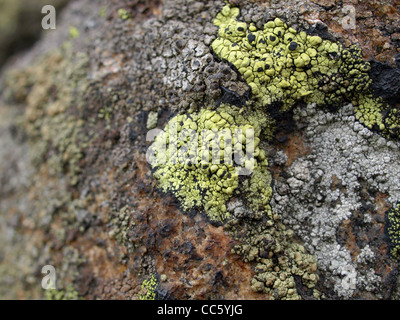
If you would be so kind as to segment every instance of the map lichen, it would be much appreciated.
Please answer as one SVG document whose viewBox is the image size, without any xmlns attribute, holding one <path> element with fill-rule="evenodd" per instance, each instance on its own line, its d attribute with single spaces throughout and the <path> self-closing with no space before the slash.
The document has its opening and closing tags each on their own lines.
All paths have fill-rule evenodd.
<svg viewBox="0 0 400 320">
<path fill-rule="evenodd" d="M 153 154 L 151 160 L 155 178 L 158 179 L 161 189 L 165 192 L 171 192 L 180 202 L 184 210 L 203 207 L 211 221 L 222 222 L 230 216 L 225 203 L 234 195 L 241 192 L 248 192 L 252 194 L 249 206 L 256 210 L 270 211 L 269 202 L 272 191 L 270 184 L 271 178 L 265 151 L 260 147 L 261 135 L 267 135 L 271 128 L 272 120 L 256 112 L 242 113 L 238 107 L 227 105 L 222 105 L 215 110 L 205 108 L 196 113 L 178 115 L 170 120 L 161 134 L 156 139 L 151 149 Z M 247 188 L 240 190 L 240 175 L 248 179 Z M 250 142 L 253 143 L 253 153 L 245 148 L 250 146 Z"/>
<path fill-rule="evenodd" d="M 220 58 L 229 62 L 234 65 L 251 89 L 252 95 L 259 105 L 267 109 L 278 108 L 282 111 L 290 110 L 297 102 L 314 103 L 321 105 L 337 106 L 347 101 L 352 102 L 357 108 L 356 118 L 367 127 L 380 132 L 385 136 L 399 138 L 399 121 L 397 115 L 398 111 L 385 104 L 379 97 L 374 97 L 370 88 L 372 81 L 369 75 L 371 67 L 369 63 L 363 60 L 361 49 L 355 45 L 347 48 L 340 44 L 295 30 L 278 18 L 264 24 L 264 29 L 257 29 L 254 23 L 248 24 L 237 20 L 240 12 L 238 8 L 226 5 L 215 19 L 214 24 L 219 27 L 218 36 L 212 44 L 212 49 Z"/>
</svg>

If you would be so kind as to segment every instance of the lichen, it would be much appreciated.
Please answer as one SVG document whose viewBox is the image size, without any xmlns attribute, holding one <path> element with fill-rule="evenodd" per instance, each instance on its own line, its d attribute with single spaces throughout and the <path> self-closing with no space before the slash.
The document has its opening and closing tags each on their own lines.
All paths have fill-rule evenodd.
<svg viewBox="0 0 400 320">
<path fill-rule="evenodd" d="M 270 186 L 271 178 L 268 169 L 268 163 L 265 152 L 259 144 L 261 136 L 267 137 L 271 134 L 272 120 L 255 112 L 243 113 L 238 107 L 227 105 L 222 105 L 215 110 L 209 109 L 203 109 L 199 112 L 186 115 L 177 115 L 169 121 L 163 132 L 159 134 L 151 147 L 152 153 L 150 161 L 154 170 L 154 177 L 159 180 L 160 188 L 165 192 L 171 192 L 180 202 L 184 210 L 189 210 L 195 208 L 203 208 L 211 221 L 224 222 L 229 216 L 226 207 L 226 203 L 232 196 L 241 192 L 251 194 L 249 204 L 254 210 L 270 212 L 269 201 L 272 191 Z M 250 176 L 244 188 L 240 188 L 239 175 L 246 177 Z M 252 140 L 254 144 L 254 153 L 244 152 Z M 254 137 L 248 134 L 254 131 Z"/>
<path fill-rule="evenodd" d="M 294 237 L 292 230 L 288 230 L 271 211 L 270 202 L 272 191 L 268 162 L 262 143 L 268 140 L 274 132 L 274 123 L 271 119 L 273 114 L 290 111 L 300 102 L 322 106 L 338 107 L 346 102 L 352 102 L 356 108 L 355 117 L 369 129 L 378 131 L 387 136 L 398 136 L 397 109 L 390 108 L 382 99 L 374 97 L 370 88 L 372 81 L 369 75 L 370 64 L 363 60 L 361 50 L 356 46 L 349 47 L 295 30 L 278 18 L 265 24 L 261 30 L 255 24 L 238 21 L 240 10 L 227 4 L 216 17 L 214 24 L 219 27 L 218 36 L 210 46 L 217 56 L 233 65 L 251 90 L 251 99 L 243 102 L 245 110 L 225 103 L 213 111 L 210 106 L 195 113 L 181 114 L 171 119 L 165 128 L 152 145 L 154 177 L 158 179 L 160 188 L 165 192 L 171 192 L 186 211 L 203 207 L 211 221 L 226 222 L 225 229 L 240 243 L 233 248 L 233 252 L 242 255 L 244 262 L 256 262 L 255 275 L 250 285 L 254 291 L 267 293 L 271 298 L 288 299 L 299 299 L 303 295 L 316 298 L 324 297 L 315 288 L 318 278 L 316 261 Z M 228 131 L 232 137 L 235 129 L 254 128 L 258 148 L 255 152 L 254 163 L 246 161 L 237 165 L 227 162 L 208 164 L 216 145 L 221 146 L 216 157 L 224 160 L 227 149 L 226 139 L 216 144 L 213 139 L 219 132 Z M 195 149 L 193 142 L 199 143 L 202 130 L 209 130 L 212 144 Z M 226 204 L 235 197 L 246 204 L 247 209 L 233 210 Z M 251 174 L 242 179 L 238 170 L 252 168 Z M 243 223 L 243 216 L 254 218 Z M 259 212 L 255 216 L 245 211 Z M 206 151 L 205 160 L 202 151 Z"/>
<path fill-rule="evenodd" d="M 309 295 L 314 297 L 319 296 L 319 292 L 314 289 L 319 278 L 317 274 L 317 265 L 314 257 L 306 252 L 305 248 L 294 240 L 294 232 L 286 227 L 279 221 L 279 217 L 275 215 L 273 219 L 258 221 L 256 220 L 246 225 L 245 227 L 236 221 L 230 221 L 231 225 L 228 228 L 230 235 L 240 242 L 232 248 L 232 252 L 241 255 L 245 262 L 252 262 L 256 263 L 254 270 L 255 274 L 251 282 L 251 287 L 253 291 L 267 293 L 271 298 L 278 299 L 302 299 L 297 289 L 302 289 L 296 281 L 296 277 L 302 280 L 299 282 L 304 287 L 303 291 L 309 291 Z"/>
<path fill-rule="evenodd" d="M 88 61 L 87 55 L 78 53 L 73 58 L 72 48 L 69 43 L 65 43 L 62 47 L 49 53 L 24 70 L 9 74 L 6 78 L 8 100 L 13 100 L 27 104 L 26 114 L 19 124 L 24 127 L 29 137 L 29 141 L 32 146 L 30 155 L 32 163 L 37 166 L 45 162 L 51 167 L 52 173 L 57 174 L 66 173 L 72 186 L 76 184 L 80 171 L 79 162 L 82 157 L 82 150 L 86 147 L 85 135 L 79 135 L 85 122 L 69 112 L 69 108 L 75 103 L 80 104 L 77 98 L 86 88 L 85 74 Z M 68 62 L 74 60 L 73 66 L 68 66 Z"/>
<path fill-rule="evenodd" d="M 150 112 L 148 115 L 147 121 L 146 124 L 146 128 L 149 130 L 153 129 L 157 126 L 158 118 L 158 113 L 156 112 Z"/>
<path fill-rule="evenodd" d="M 141 300 L 155 300 L 156 296 L 156 290 L 159 284 L 159 283 L 157 279 L 153 274 L 149 279 L 145 279 L 142 283 L 141 288 L 141 292 L 138 296 L 140 301 Z"/>
<path fill-rule="evenodd" d="M 61 288 L 60 290 L 56 289 L 49 289 L 45 291 L 45 299 L 48 300 L 83 300 L 83 298 L 79 296 L 79 293 L 72 287 L 74 286 L 70 286 L 63 290 Z"/>
<path fill-rule="evenodd" d="M 81 162 L 89 137 L 82 132 L 85 122 L 81 113 L 83 107 L 84 93 L 88 87 L 87 73 L 88 55 L 75 51 L 71 42 L 65 42 L 59 47 L 51 50 L 35 59 L 26 68 L 10 71 L 5 74 L 5 100 L 12 104 L 19 104 L 24 106 L 24 111 L 15 121 L 15 125 L 18 131 L 26 137 L 25 143 L 29 146 L 26 157 L 31 166 L 35 169 L 29 191 L 31 204 L 28 208 L 28 214 L 33 227 L 38 228 L 50 239 L 62 258 L 62 264 L 64 268 L 57 269 L 57 282 L 64 283 L 66 289 L 59 291 L 48 290 L 44 293 L 48 298 L 57 299 L 72 299 L 78 297 L 66 286 L 79 277 L 77 269 L 84 259 L 70 244 L 66 235 L 74 233 L 84 232 L 90 221 L 85 205 L 84 197 L 78 201 L 75 191 L 81 172 Z M 55 263 L 50 249 L 44 256 L 51 255 L 48 259 Z M 36 258 L 38 264 L 43 263 L 43 259 Z M 32 268 L 37 265 L 32 263 Z"/>
<path fill-rule="evenodd" d="M 400 116 L 399 112 L 400 112 L 398 108 L 387 108 L 387 105 L 386 108 L 384 108 L 382 113 L 384 114 L 383 119 L 383 124 L 385 128 L 385 133 L 390 137 L 398 139 L 400 136 Z"/>
<path fill-rule="evenodd" d="M 71 39 L 75 39 L 79 37 L 80 36 L 80 32 L 78 28 L 74 26 L 70 26 L 69 29 L 69 38 Z"/>
<path fill-rule="evenodd" d="M 397 204 L 387 211 L 386 216 L 387 221 L 386 224 L 386 228 L 389 239 L 389 252 L 392 257 L 396 259 L 400 259 L 400 206 Z"/>
<path fill-rule="evenodd" d="M 121 9 L 118 9 L 118 14 L 119 18 L 121 18 L 123 20 L 127 20 L 131 18 L 131 16 L 127 10 L 123 8 L 119 8 Z"/>
<path fill-rule="evenodd" d="M 102 18 L 106 17 L 107 9 L 107 7 L 105 6 L 101 6 L 99 10 L 99 16 Z"/>
<path fill-rule="evenodd" d="M 399 137 L 398 130 L 397 109 L 392 109 L 380 99 L 373 96 L 370 89 L 371 80 L 369 76 L 370 64 L 364 60 L 360 49 L 355 45 L 347 48 L 338 43 L 322 39 L 318 36 L 307 35 L 304 31 L 299 32 L 288 25 L 278 18 L 265 24 L 262 30 L 257 29 L 254 23 L 247 24 L 237 20 L 240 9 L 226 5 L 215 19 L 214 24 L 219 27 L 218 36 L 212 44 L 212 48 L 219 57 L 233 64 L 250 87 L 253 96 L 257 101 L 259 106 L 265 107 L 269 110 L 279 107 L 281 111 L 290 110 L 297 102 L 314 103 L 325 105 L 336 106 L 346 101 L 353 102 L 357 107 L 357 119 L 367 127 L 381 132 L 386 136 Z M 382 118 L 387 114 L 386 119 Z"/>
<path fill-rule="evenodd" d="M 132 215 L 131 211 L 128 206 L 124 206 L 118 213 L 117 215 L 110 215 L 109 222 L 112 230 L 108 233 L 110 237 L 114 238 L 119 244 L 126 246 L 131 253 L 135 248 L 133 243 L 129 235 L 129 231 L 135 226 L 135 222 L 133 220 L 131 216 Z"/>
</svg>

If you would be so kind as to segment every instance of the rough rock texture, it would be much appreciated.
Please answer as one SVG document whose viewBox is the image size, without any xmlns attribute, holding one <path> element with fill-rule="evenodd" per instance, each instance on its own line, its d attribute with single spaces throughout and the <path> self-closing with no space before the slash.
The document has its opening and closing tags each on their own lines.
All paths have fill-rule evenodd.
<svg viewBox="0 0 400 320">
<path fill-rule="evenodd" d="M 201 210 L 182 211 L 176 199 L 158 189 L 145 155 L 150 144 L 146 139 L 147 130 L 162 127 L 177 113 L 190 113 L 222 102 L 240 105 L 252 100 L 249 88 L 232 65 L 219 59 L 210 48 L 219 30 L 212 22 L 225 3 L 221 1 L 152 0 L 76 1 L 70 3 L 58 18 L 57 30 L 48 32 L 28 53 L 14 58 L 1 74 L 0 120 L 0 298 L 35 298 L 136 299 L 150 297 L 158 299 L 261 299 L 279 298 L 328 299 L 389 299 L 399 297 L 398 261 L 389 255 L 385 213 L 400 200 L 399 142 L 386 139 L 356 121 L 354 107 L 347 103 L 331 109 L 299 103 L 288 114 L 276 114 L 276 130 L 272 139 L 263 142 L 273 179 L 271 207 L 275 222 L 251 215 L 241 194 L 226 205 L 235 219 L 224 224 L 213 224 Z M 231 5 L 241 8 L 240 18 L 261 28 L 267 21 L 278 17 L 292 26 L 347 45 L 358 41 L 366 60 L 373 59 L 371 75 L 377 92 L 387 85 L 384 98 L 395 104 L 399 102 L 399 84 L 386 74 L 398 74 L 395 59 L 399 53 L 399 1 L 371 1 L 367 3 L 330 1 L 232 1 Z M 43 265 L 55 266 L 57 291 L 41 289 Z M 352 4 L 356 10 L 356 30 L 344 30 L 340 23 L 343 17 L 342 6 Z"/>
</svg>

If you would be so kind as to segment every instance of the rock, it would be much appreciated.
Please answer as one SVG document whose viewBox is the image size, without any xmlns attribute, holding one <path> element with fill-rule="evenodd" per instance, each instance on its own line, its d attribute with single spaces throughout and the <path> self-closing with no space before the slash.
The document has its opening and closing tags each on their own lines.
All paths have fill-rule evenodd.
<svg viewBox="0 0 400 320">
<path fill-rule="evenodd" d="M 0 5 L 1 9 L 0 18 L 0 68 L 4 63 L 12 55 L 27 49 L 39 38 L 42 30 L 41 21 L 45 15 L 42 12 L 42 7 L 49 4 L 49 2 L 44 0 L 32 0 L 28 2 L 19 0 L 9 1 L 5 0 L 1 0 Z M 64 6 L 68 3 L 68 0 L 57 0 L 50 3 L 56 10 L 59 13 Z"/>
<path fill-rule="evenodd" d="M 222 1 L 150 0 L 101 2 L 77 0 L 68 5 L 58 18 L 56 30 L 46 32 L 34 47 L 8 61 L 0 76 L 0 297 L 10 299 L 274 299 L 392 299 L 399 298 L 398 259 L 390 253 L 395 243 L 388 235 L 388 212 L 400 199 L 400 148 L 394 104 L 398 103 L 398 66 L 393 62 L 398 53 L 398 13 L 393 2 L 357 3 L 357 32 L 346 31 L 336 17 L 342 17 L 342 7 L 338 1 L 278 1 L 262 4 L 231 0 L 231 10 Z M 222 205 L 226 219 L 212 220 L 206 215 L 207 198 L 184 209 L 181 197 L 174 198 L 173 182 L 166 193 L 154 174 L 157 168 L 150 166 L 148 150 L 155 137 L 146 137 L 149 130 L 163 127 L 178 114 L 185 115 L 192 130 L 201 131 L 201 124 L 210 129 L 239 121 L 247 128 L 257 127 L 256 155 L 265 171 L 252 168 L 255 162 L 248 159 L 243 166 L 254 173 L 238 177 L 238 185 L 223 185 L 225 173 L 217 164 L 204 168 L 204 174 L 222 178 L 212 183 L 216 190 L 225 190 L 229 200 Z M 370 112 L 366 118 L 375 124 L 390 113 L 391 135 L 385 135 L 378 125 L 368 126 L 357 103 L 347 95 L 351 90 L 345 79 L 317 79 L 308 73 L 309 83 L 319 87 L 313 94 L 327 105 L 303 103 L 310 92 L 296 88 L 294 77 L 300 81 L 320 52 L 329 52 L 329 58 L 319 60 L 322 71 L 343 52 L 336 43 L 353 43 L 358 40 L 366 60 L 373 59 L 371 72 L 366 71 L 367 64 L 359 63 L 360 70 L 352 70 L 355 79 L 368 88 L 367 79 L 356 75 L 365 72 L 372 78 L 371 88 L 385 101 L 392 103 L 385 112 Z M 267 25 L 272 31 L 268 40 L 275 45 L 282 39 L 287 26 L 300 31 L 295 42 L 287 38 L 287 49 L 294 63 L 283 68 L 277 60 L 274 67 L 242 57 L 240 69 L 218 56 L 234 58 L 246 44 L 257 47 L 257 31 Z M 277 100 L 266 107 L 255 100 L 256 90 L 263 86 L 253 72 L 272 77 L 278 72 L 280 88 L 296 91 L 301 100 L 289 102 L 290 108 L 281 111 L 278 90 L 270 86 Z M 235 36 L 246 35 L 242 48 L 218 39 L 218 28 L 212 21 L 241 12 Z M 42 289 L 42 268 L 49 265 L 54 267 L 57 284 L 56 291 Z M 194 164 L 186 163 L 184 169 L 170 170 L 181 183 Z M 197 185 L 201 179 L 193 179 L 187 183 L 193 193 L 208 187 Z M 234 116 L 214 109 L 230 106 Z M 396 218 L 389 226 L 390 236 L 397 230 Z M 298 44 L 308 42 L 310 46 L 304 54 Z M 196 113 L 208 118 L 190 122 Z M 256 117 L 264 128 L 253 126 Z M 387 43 L 381 53 L 378 42 Z M 270 196 L 266 202 L 260 189 Z M 11 29 L 1 34 L 16 35 Z M 371 29 L 376 29 L 376 36 L 370 37 Z M 10 42 L 0 38 L 0 46 Z M 221 52 L 212 51 L 213 43 Z M 247 72 L 251 64 L 258 67 Z M 247 141 L 242 134 L 238 140 Z M 200 113 L 207 106 L 210 111 Z"/>
</svg>

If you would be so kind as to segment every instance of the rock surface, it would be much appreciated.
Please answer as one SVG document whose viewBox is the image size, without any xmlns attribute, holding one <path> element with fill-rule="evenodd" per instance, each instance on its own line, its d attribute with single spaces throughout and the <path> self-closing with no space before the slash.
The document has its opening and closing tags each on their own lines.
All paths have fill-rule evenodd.
<svg viewBox="0 0 400 320">
<path fill-rule="evenodd" d="M 249 87 L 232 65 L 212 54 L 211 44 L 219 32 L 213 21 L 224 5 L 224 1 L 163 0 L 137 0 L 85 1 L 70 2 L 59 18 L 56 31 L 49 31 L 28 53 L 12 58 L 1 75 L 0 126 L 0 297 L 15 299 L 49 298 L 136 299 L 150 297 L 153 289 L 156 299 L 264 299 L 279 298 L 328 299 L 398 299 L 398 261 L 389 255 L 389 242 L 386 232 L 386 212 L 400 200 L 400 144 L 369 130 L 356 120 L 353 105 L 347 103 L 332 110 L 312 104 L 297 104 L 293 111 L 277 117 L 277 126 L 273 139 L 263 144 L 273 178 L 271 208 L 277 223 L 271 228 L 265 219 L 256 220 L 243 208 L 245 200 L 238 195 L 227 206 L 236 218 L 224 224 L 212 223 L 201 210 L 183 211 L 172 195 L 161 192 L 146 159 L 148 129 L 161 128 L 177 113 L 189 113 L 230 100 L 245 101 L 250 97 Z M 381 67 L 372 69 L 376 92 L 387 86 L 385 99 L 399 104 L 399 84 L 386 76 L 400 72 L 395 67 L 400 48 L 399 1 L 370 1 L 366 4 L 355 1 L 248 1 L 230 0 L 231 5 L 240 7 L 242 20 L 259 26 L 276 17 L 295 27 L 347 45 L 357 42 L 363 51 L 365 59 Z M 42 268 L 45 264 L 55 267 L 57 290 L 42 290 Z M 343 29 L 345 5 L 355 8 L 356 29 Z M 150 279 L 156 279 L 156 289 L 152 288 Z"/>
</svg>

